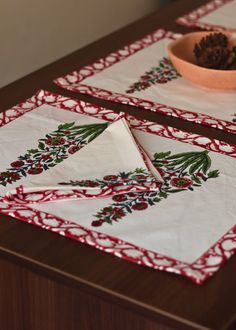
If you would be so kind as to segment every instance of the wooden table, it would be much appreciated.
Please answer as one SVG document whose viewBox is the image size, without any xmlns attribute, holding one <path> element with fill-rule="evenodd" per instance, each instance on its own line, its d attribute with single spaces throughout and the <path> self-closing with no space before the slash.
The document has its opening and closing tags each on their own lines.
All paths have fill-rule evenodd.
<svg viewBox="0 0 236 330">
<path fill-rule="evenodd" d="M 0 322 L 2 330 L 110 330 L 201 329 L 236 329 L 236 256 L 232 257 L 221 270 L 202 286 L 197 286 L 184 277 L 153 270 L 133 264 L 74 241 L 0 214 Z M 127 44 L 159 27 L 171 29 L 177 32 L 188 32 L 188 30 L 175 24 L 175 18 L 206 2 L 202 0 L 180 0 L 172 3 L 159 11 L 68 56 L 0 90 L 0 106 L 2 111 L 29 97 L 41 88 L 65 95 L 86 100 L 117 110 L 125 111 L 164 124 L 166 124 L 236 144 L 236 136 L 206 127 L 142 110 L 65 91 L 53 85 L 52 79 L 78 68 Z"/>
</svg>

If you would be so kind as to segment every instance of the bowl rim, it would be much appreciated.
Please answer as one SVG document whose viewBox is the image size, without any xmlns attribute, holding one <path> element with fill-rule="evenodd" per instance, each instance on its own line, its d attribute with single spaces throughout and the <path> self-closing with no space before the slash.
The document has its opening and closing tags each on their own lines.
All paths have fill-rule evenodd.
<svg viewBox="0 0 236 330">
<path fill-rule="evenodd" d="M 181 41 L 190 37 L 193 35 L 202 35 L 202 36 L 214 33 L 214 31 L 196 31 L 198 32 L 193 32 L 187 33 L 183 35 L 175 40 L 171 41 L 167 46 L 167 49 L 170 57 L 172 57 L 183 63 L 187 63 L 188 65 L 193 67 L 193 68 L 201 70 L 203 72 L 209 72 L 216 73 L 219 75 L 225 74 L 230 75 L 228 74 L 236 73 L 236 69 L 234 70 L 226 70 L 214 69 L 202 67 L 198 65 L 183 59 L 175 54 L 174 55 L 173 48 L 173 47 Z M 236 32 L 227 30 L 221 33 L 228 35 L 230 35 L 235 34 L 235 39 L 236 37 Z"/>
</svg>

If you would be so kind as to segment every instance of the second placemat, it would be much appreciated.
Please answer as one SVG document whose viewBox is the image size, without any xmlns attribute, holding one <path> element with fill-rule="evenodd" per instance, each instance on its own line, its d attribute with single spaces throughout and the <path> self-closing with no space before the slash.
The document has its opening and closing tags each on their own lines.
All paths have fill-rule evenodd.
<svg viewBox="0 0 236 330">
<path fill-rule="evenodd" d="M 176 71 L 168 58 L 167 51 L 167 45 L 174 39 L 180 36 L 171 32 L 159 29 L 153 33 L 116 52 L 110 54 L 105 58 L 101 59 L 94 63 L 55 80 L 56 84 L 64 88 L 72 91 L 91 95 L 103 99 L 136 106 L 197 123 L 228 131 L 232 133 L 236 133 L 236 95 L 235 91 L 219 91 L 204 89 L 190 83 L 180 76 Z"/>
</svg>

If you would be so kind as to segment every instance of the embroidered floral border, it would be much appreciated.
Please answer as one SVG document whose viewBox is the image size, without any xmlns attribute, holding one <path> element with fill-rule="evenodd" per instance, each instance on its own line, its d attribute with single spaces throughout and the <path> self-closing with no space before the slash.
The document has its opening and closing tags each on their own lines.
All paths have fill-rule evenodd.
<svg viewBox="0 0 236 330">
<path fill-rule="evenodd" d="M 189 13 L 188 14 L 178 18 L 176 21 L 178 24 L 183 25 L 189 27 L 196 27 L 207 30 L 218 30 L 220 31 L 228 29 L 225 27 L 220 25 L 216 25 L 208 23 L 200 22 L 199 20 L 203 17 L 213 12 L 218 9 L 224 5 L 233 1 L 235 0 L 213 0 L 206 4 Z"/>
<path fill-rule="evenodd" d="M 139 247 L 119 239 L 84 227 L 53 215 L 48 214 L 23 205 L 18 206 L 8 205 L 4 203 L 0 199 L 0 212 L 10 216 L 32 224 L 89 245 L 103 251 L 138 264 L 159 270 L 163 270 L 188 277 L 197 284 L 201 284 L 214 274 L 236 251 L 236 225 L 232 228 L 223 236 L 207 251 L 193 263 L 189 264 L 174 259 Z M 156 135 L 195 145 L 236 158 L 236 147 L 223 142 L 200 136 L 196 134 L 187 133 L 177 129 L 156 124 L 143 120 L 139 120 L 129 115 L 128 118 L 132 127 Z M 64 109 L 74 111 L 81 113 L 86 114 L 86 108 L 81 103 L 49 92 L 41 91 L 26 102 L 25 102 L 2 114 L 1 126 L 13 120 L 26 112 L 25 108 L 30 111 L 43 104 L 49 104 L 54 105 L 60 108 L 64 108 L 64 102 L 71 104 Z M 111 111 L 95 106 L 94 116 L 106 120 L 111 120 L 115 114 Z M 52 103 L 47 103 L 47 98 L 52 98 Z M 27 108 L 27 104 L 31 104 L 31 109 Z M 88 103 L 88 107 L 94 109 L 92 105 Z M 78 104 L 80 110 L 76 111 Z M 92 115 L 89 111 L 87 114 Z"/>
<path fill-rule="evenodd" d="M 180 35 L 160 29 L 158 30 L 131 44 L 116 52 L 114 52 L 92 64 L 84 67 L 65 76 L 54 80 L 54 83 L 63 88 L 71 91 L 89 95 L 102 99 L 130 105 L 160 113 L 169 116 L 180 118 L 192 122 L 220 129 L 232 133 L 236 134 L 236 123 L 223 120 L 207 115 L 190 111 L 184 110 L 163 104 L 139 98 L 125 94 L 117 93 L 83 84 L 83 80 L 96 74 L 127 58 L 158 41 L 162 40 L 164 38 L 169 38 L 174 40 Z"/>
</svg>

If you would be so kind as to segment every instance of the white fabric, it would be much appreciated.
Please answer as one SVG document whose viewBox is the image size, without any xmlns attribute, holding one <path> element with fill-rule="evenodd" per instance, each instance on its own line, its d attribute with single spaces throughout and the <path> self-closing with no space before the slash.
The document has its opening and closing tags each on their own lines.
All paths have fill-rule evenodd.
<svg viewBox="0 0 236 330">
<path fill-rule="evenodd" d="M 145 163 L 144 157 L 148 159 L 146 155 L 142 156 L 138 147 L 135 142 L 133 137 L 124 118 L 120 115 L 115 122 L 110 124 L 100 135 L 90 142 L 80 150 L 73 154 L 55 166 L 37 175 L 29 175 L 20 185 L 21 190 L 19 193 L 19 184 L 13 189 L 6 189 L 6 196 L 12 199 L 14 204 L 14 198 L 22 194 L 32 193 L 57 190 L 73 190 L 90 192 L 94 198 L 102 192 L 102 187 L 76 186 L 70 184 L 71 181 L 92 180 L 101 180 L 106 176 L 132 172 L 138 169 L 144 170 L 149 176 L 143 186 L 152 190 L 158 190 L 157 181 L 161 182 L 162 178 L 156 169 L 151 164 L 150 173 Z M 120 186 L 112 188 L 119 191 L 131 184 L 128 182 L 124 182 L 118 178 L 117 182 Z M 23 123 L 22 132 L 26 130 L 30 133 L 27 118 L 25 117 L 26 121 Z M 142 187 L 133 187 L 131 191 L 143 191 Z M 106 187 L 112 187 L 115 183 L 105 181 Z M 135 184 L 139 184 L 139 180 L 129 180 Z M 38 120 L 38 125 L 37 130 L 41 132 L 41 128 Z M 71 197 L 65 196 L 65 199 Z M 32 194 L 29 198 L 33 198 Z"/>
<path fill-rule="evenodd" d="M 58 125 L 67 122 L 74 122 L 79 125 L 82 125 L 94 123 L 102 123 L 103 120 L 80 114 L 64 110 L 45 104 L 27 113 L 8 124 L 0 128 L 0 151 L 1 157 L 0 168 L 0 172 L 6 171 L 11 163 L 17 160 L 18 156 L 25 154 L 27 150 L 37 147 L 39 139 L 45 137 L 45 135 L 57 129 Z M 23 182 L 27 182 L 27 178 L 22 178 L 22 179 L 11 184 L 11 190 Z M 4 195 L 8 189 L 8 187 L 4 187 L 0 185 L 0 196 Z"/>
<path fill-rule="evenodd" d="M 235 224 L 236 205 L 235 200 L 236 187 L 235 166 L 235 158 L 215 153 L 209 152 L 212 161 L 211 168 L 220 172 L 219 177 L 210 179 L 192 191 L 184 191 L 173 194 L 151 206 L 143 210 L 133 210 L 120 220 L 111 224 L 105 223 L 100 227 L 93 228 L 92 223 L 96 214 L 106 207 L 110 206 L 115 201 L 110 197 L 102 199 L 56 202 L 36 204 L 32 208 L 51 214 L 89 229 L 109 235 L 128 242 L 145 249 L 160 253 L 184 262 L 192 263 L 205 252 Z M 99 137 L 82 149 L 68 161 L 73 168 L 69 176 L 61 170 L 66 167 L 67 160 L 37 177 L 28 176 L 6 187 L 1 187 L 1 195 L 21 184 L 28 186 L 42 185 L 43 179 L 45 184 L 51 184 L 51 180 L 61 180 L 61 174 L 68 178 L 77 171 L 77 165 L 74 172 L 74 164 L 80 161 L 79 156 L 84 159 L 79 168 L 84 170 L 78 174 L 87 177 L 93 178 L 99 175 L 110 174 L 110 170 L 128 170 L 145 165 L 123 120 L 119 120 L 113 124 Z M 14 161 L 29 148 L 37 145 L 37 140 L 58 127 L 58 123 L 73 121 L 81 123 L 103 122 L 94 118 L 83 116 L 47 106 L 43 106 L 2 127 L 0 131 L 2 161 L 1 166 L 1 172 L 6 170 L 10 163 Z M 172 151 L 172 154 L 193 151 L 203 151 L 204 149 L 190 144 L 142 132 L 136 129 L 132 131 L 135 137 L 150 158 L 153 159 L 155 153 Z M 98 149 L 104 157 L 92 159 L 92 167 L 87 169 L 88 159 L 91 163 L 92 152 L 97 153 Z M 116 157 L 114 162 L 110 162 L 109 153 Z M 179 132 L 177 138 L 188 134 Z M 49 172 L 54 174 L 49 178 Z M 110 150 L 112 145 L 115 150 Z M 52 220 L 48 220 L 48 226 Z"/>
<path fill-rule="evenodd" d="M 98 231 L 113 236 L 146 249 L 157 252 L 184 262 L 192 263 L 205 252 L 231 228 L 236 224 L 236 205 L 234 198 L 236 192 L 235 163 L 235 159 L 211 151 L 210 156 L 212 160 L 212 168 L 220 170 L 220 175 L 218 178 L 210 179 L 200 187 L 196 187 L 194 191 L 186 191 L 173 194 L 166 199 L 142 211 L 136 211 L 128 215 L 118 223 L 106 224 L 95 229 Z M 112 198 L 87 201 L 73 201 L 62 203 L 56 209 L 54 203 L 49 203 L 42 205 L 36 205 L 34 208 L 72 221 L 92 230 L 95 228 L 90 225 L 96 213 L 103 208 L 113 203 Z M 176 153 L 192 151 L 202 151 L 202 148 L 135 130 L 133 132 L 135 136 L 145 149 L 149 155 L 153 157 L 153 154 L 158 151 L 172 151 Z"/>
<path fill-rule="evenodd" d="M 172 80 L 163 84 L 156 83 L 145 90 L 137 91 L 128 95 L 126 92 L 132 84 L 138 81 L 142 75 L 153 67 L 157 67 L 160 61 L 164 56 L 168 58 L 167 45 L 173 40 L 165 38 L 145 48 L 104 70 L 88 78 L 84 79 L 81 83 L 87 85 L 118 93 L 124 94 L 142 99 L 151 101 L 184 110 L 190 111 L 207 115 L 232 122 L 235 113 L 236 95 L 235 91 L 221 91 L 206 89 L 193 84 L 181 77 Z"/>
<path fill-rule="evenodd" d="M 219 26 L 219 25 L 224 27 L 227 29 L 236 29 L 236 21 L 235 17 L 236 9 L 236 1 L 234 0 L 233 1 L 226 4 L 213 11 L 199 19 L 198 22 L 210 24 L 214 25 Z"/>
</svg>

